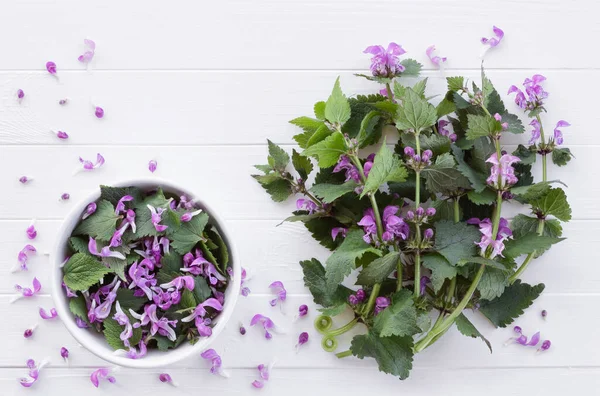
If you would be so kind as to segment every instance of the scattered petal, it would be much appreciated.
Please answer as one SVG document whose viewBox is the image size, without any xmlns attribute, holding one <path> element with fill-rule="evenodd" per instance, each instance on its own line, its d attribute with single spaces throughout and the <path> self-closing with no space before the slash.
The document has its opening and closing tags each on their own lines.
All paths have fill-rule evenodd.
<svg viewBox="0 0 600 396">
<path fill-rule="evenodd" d="M 58 131 L 57 130 L 56 135 L 59 139 L 65 140 L 69 138 L 69 136 L 66 132 L 62 131 Z"/>
<path fill-rule="evenodd" d="M 108 375 L 110 374 L 110 369 L 108 368 L 99 368 L 91 373 L 90 378 L 91 381 L 93 385 L 97 388 L 99 387 L 99 383 L 101 379 L 105 379 L 109 381 L 111 383 L 115 383 L 116 379 L 112 376 Z"/>
<path fill-rule="evenodd" d="M 96 169 L 102 166 L 105 162 L 105 160 L 103 156 L 99 153 L 97 155 L 96 161 L 97 162 L 93 163 L 89 160 L 85 160 L 81 157 L 79 157 L 79 162 L 83 164 L 83 169 L 86 170 L 91 170 Z"/>
<path fill-rule="evenodd" d="M 13 272 L 20 268 L 20 270 L 24 270 L 24 271 L 28 270 L 27 266 L 28 258 L 29 254 L 37 252 L 36 248 L 32 245 L 28 244 L 18 253 L 18 258 L 19 266 L 13 268 L 12 272 Z"/>
<path fill-rule="evenodd" d="M 31 178 L 26 176 L 22 176 L 19 178 L 19 182 L 23 184 L 26 184 L 34 179 Z"/>
<path fill-rule="evenodd" d="M 52 75 L 56 75 L 57 71 L 57 67 L 55 63 L 51 61 L 48 61 L 46 64 L 46 68 L 48 72 Z"/>
<path fill-rule="evenodd" d="M 17 97 L 19 100 L 23 99 L 25 95 L 23 90 L 22 89 L 18 89 L 17 92 Z"/>
<path fill-rule="evenodd" d="M 440 67 L 442 63 L 446 62 L 447 58 L 446 57 L 442 57 L 435 55 L 433 55 L 433 53 L 436 49 L 434 45 L 431 46 L 426 49 L 426 53 L 431 62 L 437 66 Z"/>
<path fill-rule="evenodd" d="M 157 161 L 155 160 L 150 160 L 148 164 L 148 168 L 151 173 L 154 173 L 156 171 L 157 167 Z"/>
<path fill-rule="evenodd" d="M 104 116 L 104 109 L 102 107 L 96 106 L 95 109 L 95 113 L 94 113 L 97 118 L 103 118 Z"/>
<path fill-rule="evenodd" d="M 303 332 L 299 334 L 298 342 L 295 347 L 296 348 L 296 352 L 298 352 L 300 347 L 301 346 L 308 342 L 309 338 L 309 336 L 307 332 Z"/>
<path fill-rule="evenodd" d="M 32 240 L 36 238 L 37 234 L 37 230 L 36 230 L 34 225 L 34 221 L 32 221 L 32 223 L 26 230 L 26 232 L 28 239 Z"/>
<path fill-rule="evenodd" d="M 542 343 L 541 347 L 536 351 L 539 352 L 548 350 L 551 346 L 551 341 L 549 340 L 544 340 Z"/>
<path fill-rule="evenodd" d="M 257 314 L 251 319 L 250 326 L 253 326 L 260 323 L 265 331 L 265 339 L 271 339 L 272 335 L 269 330 L 276 332 L 282 332 L 269 317 L 259 314 Z"/>
<path fill-rule="evenodd" d="M 499 28 L 495 26 L 493 26 L 493 30 L 495 37 L 489 38 L 482 37 L 481 39 L 481 43 L 489 45 L 490 47 L 494 47 L 498 45 L 500 43 L 504 36 L 504 31 Z"/>
<path fill-rule="evenodd" d="M 70 194 L 68 193 L 63 193 L 60 198 L 61 201 L 66 201 L 70 199 Z"/>
<path fill-rule="evenodd" d="M 282 303 L 286 300 L 287 292 L 282 282 L 280 281 L 275 281 L 269 285 L 269 288 L 273 290 L 273 291 L 277 296 L 278 297 L 270 301 L 270 306 L 275 306 L 279 300 Z"/>
<path fill-rule="evenodd" d="M 93 203 L 88 204 L 84 213 L 83 214 L 81 219 L 84 220 L 93 214 L 97 209 L 97 205 L 95 202 L 91 202 Z"/>
<path fill-rule="evenodd" d="M 67 348 L 63 347 L 61 347 L 60 352 L 61 357 L 66 361 L 64 362 L 68 362 L 69 352 Z"/>
<path fill-rule="evenodd" d="M 24 338 L 29 338 L 33 336 L 34 332 L 38 325 L 36 324 L 30 328 L 26 329 L 24 332 Z"/>
<path fill-rule="evenodd" d="M 229 376 L 222 368 L 222 360 L 219 354 L 213 349 L 208 349 L 201 354 L 202 359 L 210 360 L 212 365 L 210 372 L 213 374 L 218 374 L 225 377 Z"/>
<path fill-rule="evenodd" d="M 66 105 L 68 102 L 68 98 L 63 98 L 65 99 L 60 99 L 58 103 L 62 106 L 62 105 Z"/>
<path fill-rule="evenodd" d="M 49 313 L 48 313 L 44 310 L 45 309 L 40 307 L 39 312 L 41 318 L 45 320 L 57 318 L 58 316 L 57 312 L 55 308 L 51 308 Z"/>
</svg>

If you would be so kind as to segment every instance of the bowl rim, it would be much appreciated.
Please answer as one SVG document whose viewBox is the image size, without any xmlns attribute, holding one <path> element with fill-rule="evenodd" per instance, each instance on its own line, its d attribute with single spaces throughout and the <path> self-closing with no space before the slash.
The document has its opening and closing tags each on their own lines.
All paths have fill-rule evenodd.
<svg viewBox="0 0 600 396">
<path fill-rule="evenodd" d="M 102 337 L 101 341 L 104 345 L 92 340 L 101 339 L 88 330 L 80 328 L 76 325 L 75 318 L 68 307 L 69 299 L 62 288 L 62 264 L 64 260 L 65 243 L 80 220 L 81 215 L 89 203 L 97 201 L 100 197 L 100 185 L 91 192 L 78 201 L 64 218 L 56 234 L 54 245 L 50 253 L 51 277 L 51 293 L 59 318 L 76 341 L 98 357 L 116 365 L 132 368 L 153 368 L 162 367 L 175 363 L 204 350 L 214 341 L 225 327 L 235 309 L 240 291 L 241 267 L 237 248 L 226 222 L 221 218 L 207 201 L 190 190 L 175 182 L 165 180 L 160 178 L 153 177 L 122 180 L 113 183 L 101 184 L 113 187 L 144 186 L 155 186 L 185 194 L 190 197 L 209 214 L 211 222 L 216 224 L 229 249 L 230 257 L 230 265 L 233 269 L 233 275 L 225 292 L 226 298 L 223 311 L 218 315 L 211 337 L 201 338 L 196 344 L 184 347 L 180 346 L 166 352 L 160 351 L 153 352 L 152 358 L 131 359 L 108 349 L 106 341 Z M 72 226 L 75 217 L 77 219 Z"/>
</svg>

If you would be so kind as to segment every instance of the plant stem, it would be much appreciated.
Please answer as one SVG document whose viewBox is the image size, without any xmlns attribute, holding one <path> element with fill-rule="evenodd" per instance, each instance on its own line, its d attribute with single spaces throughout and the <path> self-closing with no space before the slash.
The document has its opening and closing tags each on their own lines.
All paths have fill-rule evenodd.
<svg viewBox="0 0 600 396">
<path fill-rule="evenodd" d="M 371 292 L 365 311 L 365 316 L 369 315 L 375 303 L 375 301 L 378 296 L 381 286 L 380 284 L 375 284 Z"/>
<path fill-rule="evenodd" d="M 458 195 L 455 199 L 454 197 L 453 207 L 454 211 L 453 212 L 454 218 L 454 222 L 457 223 L 460 221 L 460 210 L 459 201 L 460 197 Z"/>
<path fill-rule="evenodd" d="M 414 284 L 413 293 L 415 298 L 418 298 L 420 296 L 421 258 L 420 251 L 421 237 L 420 225 L 417 221 L 415 224 L 416 232 L 415 238 L 418 246 L 415 257 L 414 270 Z M 420 170 L 415 170 L 415 209 L 420 207 Z M 420 132 L 418 129 L 415 133 L 416 154 L 420 157 L 421 153 L 420 142 Z"/>
<path fill-rule="evenodd" d="M 419 352 L 426 348 L 433 340 L 438 335 L 444 333 L 453 324 L 457 317 L 461 314 L 463 309 L 466 307 L 475 291 L 477 286 L 483 275 L 485 269 L 485 265 L 481 265 L 472 282 L 469 288 L 453 312 L 429 332 L 426 337 L 416 343 L 414 348 L 415 352 Z"/>
<path fill-rule="evenodd" d="M 545 150 L 546 146 L 545 136 L 543 127 L 541 119 L 539 115 L 536 115 L 536 119 L 538 122 L 540 126 L 540 130 L 541 146 L 542 150 Z M 543 182 L 547 182 L 547 156 L 545 151 L 543 151 L 542 158 L 542 174 Z"/>
<path fill-rule="evenodd" d="M 327 335 L 334 336 L 338 336 L 343 334 L 352 329 L 358 322 L 358 318 L 354 318 L 354 319 L 345 325 L 337 329 L 330 331 L 327 332 Z"/>
<path fill-rule="evenodd" d="M 391 101 L 389 102 L 393 102 L 393 95 L 391 87 L 389 83 L 386 83 L 386 90 L 388 98 Z"/>
<path fill-rule="evenodd" d="M 402 262 L 400 258 L 398 258 L 398 262 L 396 271 L 397 273 L 397 280 L 396 291 L 400 291 L 402 289 L 403 275 L 403 266 Z M 397 246 L 394 247 L 397 249 Z"/>
<path fill-rule="evenodd" d="M 345 350 L 347 351 L 340 352 L 334 355 L 339 358 L 344 358 L 350 356 L 352 356 L 352 351 L 350 350 Z"/>
</svg>

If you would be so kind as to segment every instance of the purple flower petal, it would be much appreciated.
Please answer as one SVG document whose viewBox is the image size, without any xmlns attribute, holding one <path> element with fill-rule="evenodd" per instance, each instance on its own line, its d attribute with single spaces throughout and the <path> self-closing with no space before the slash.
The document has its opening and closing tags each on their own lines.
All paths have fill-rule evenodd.
<svg viewBox="0 0 600 396">
<path fill-rule="evenodd" d="M 60 99 L 58 103 L 62 106 L 68 103 L 68 98 L 62 98 L 64 99 Z"/>
<path fill-rule="evenodd" d="M 95 107 L 95 111 L 94 113 L 97 118 L 103 118 L 104 116 L 104 109 L 101 107 L 97 106 Z"/>
<path fill-rule="evenodd" d="M 67 348 L 63 347 L 61 347 L 60 352 L 61 357 L 66 361 L 67 361 L 69 356 L 69 352 Z"/>
<path fill-rule="evenodd" d="M 18 89 L 17 92 L 17 98 L 22 100 L 25 95 L 23 90 L 22 89 Z"/>
<path fill-rule="evenodd" d="M 32 253 L 36 253 L 37 251 L 35 247 L 32 245 L 28 244 L 18 253 L 18 257 L 19 267 L 15 268 L 17 269 L 19 268 L 22 270 L 28 270 L 27 264 L 28 260 L 28 256 Z M 13 273 L 14 271 L 15 269 L 13 269 Z"/>
<path fill-rule="evenodd" d="M 69 138 L 69 136 L 66 132 L 62 131 L 58 131 L 57 130 L 56 135 L 59 139 L 65 140 Z"/>
<path fill-rule="evenodd" d="M 446 62 L 447 58 L 446 57 L 434 56 L 433 53 L 436 49 L 434 45 L 432 45 L 426 49 L 426 54 L 432 63 L 439 67 L 440 67 L 441 63 L 442 63 Z"/>
<path fill-rule="evenodd" d="M 272 339 L 272 334 L 268 331 L 271 330 L 276 332 L 279 330 L 278 329 L 273 321 L 268 317 L 260 314 L 257 314 L 251 319 L 250 326 L 253 326 L 257 324 L 261 324 L 262 325 L 264 330 L 265 330 L 265 338 L 268 339 Z"/>
<path fill-rule="evenodd" d="M 93 214 L 97 209 L 97 205 L 95 202 L 91 202 L 93 203 L 88 204 L 84 213 L 82 216 L 82 220 L 84 220 Z"/>
<path fill-rule="evenodd" d="M 264 382 L 259 380 L 256 380 L 251 383 L 251 385 L 255 388 L 260 389 L 264 387 Z"/>
<path fill-rule="evenodd" d="M 36 238 L 37 234 L 37 230 L 35 228 L 34 224 L 31 224 L 26 230 L 26 232 L 28 239 L 32 240 Z"/>
<path fill-rule="evenodd" d="M 271 305 L 274 306 L 276 305 L 277 301 L 283 302 L 286 300 L 287 292 L 282 282 L 280 281 L 275 281 L 269 285 L 269 288 L 273 290 L 273 292 L 277 295 L 276 299 L 271 301 Z"/>
<path fill-rule="evenodd" d="M 155 160 L 150 160 L 148 164 L 148 168 L 151 173 L 154 173 L 156 171 L 157 167 L 157 161 Z"/>
<path fill-rule="evenodd" d="M 51 61 L 48 61 L 46 64 L 46 68 L 49 73 L 53 75 L 55 75 L 57 72 L 57 67 L 55 63 Z"/>
<path fill-rule="evenodd" d="M 66 201 L 70 199 L 70 194 L 68 193 L 63 193 L 60 198 L 61 201 Z"/>
<path fill-rule="evenodd" d="M 83 164 L 83 169 L 86 170 L 92 170 L 101 167 L 105 162 L 105 160 L 103 156 L 99 153 L 97 153 L 96 163 L 93 163 L 89 160 L 85 160 L 81 157 L 79 157 L 79 161 Z"/>
<path fill-rule="evenodd" d="M 19 178 L 19 182 L 23 184 L 27 184 L 29 182 L 33 180 L 33 179 L 26 176 L 22 176 Z"/>
<path fill-rule="evenodd" d="M 213 374 L 218 374 L 227 377 L 228 375 L 223 371 L 222 366 L 222 360 L 219 354 L 213 349 L 208 349 L 201 354 L 201 358 L 211 361 L 211 367 L 210 372 Z"/>
<path fill-rule="evenodd" d="M 537 352 L 544 351 L 548 350 L 551 346 L 551 341 L 549 340 L 544 340 L 542 343 L 541 347 L 537 350 L 539 351 Z"/>
<path fill-rule="evenodd" d="M 99 368 L 91 373 L 90 378 L 91 381 L 93 385 L 97 388 L 99 387 L 99 383 L 101 379 L 105 379 L 111 383 L 115 383 L 116 379 L 108 374 L 110 374 L 110 369 L 108 368 Z"/>
<path fill-rule="evenodd" d="M 498 45 L 500 43 L 504 36 L 504 31 L 499 28 L 495 26 L 493 26 L 493 30 L 495 37 L 489 38 L 484 38 L 486 37 L 481 38 L 481 43 L 489 45 L 490 47 L 494 47 Z"/>
<path fill-rule="evenodd" d="M 40 307 L 39 312 L 41 318 L 45 320 L 57 318 L 58 316 L 57 312 L 55 308 L 51 308 L 49 313 L 46 312 L 45 309 Z"/>
</svg>

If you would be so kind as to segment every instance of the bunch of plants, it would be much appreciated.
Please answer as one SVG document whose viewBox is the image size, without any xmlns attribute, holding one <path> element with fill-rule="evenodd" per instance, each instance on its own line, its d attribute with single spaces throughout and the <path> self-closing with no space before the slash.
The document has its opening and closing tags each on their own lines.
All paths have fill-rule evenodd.
<svg viewBox="0 0 600 396">
<path fill-rule="evenodd" d="M 148 191 L 133 187 L 113 187 L 101 186 L 101 195 L 98 201 L 89 204 L 69 239 L 68 256 L 63 268 L 63 285 L 70 300 L 69 305 L 78 326 L 102 333 L 111 347 L 134 359 L 143 357 L 149 349 L 155 348 L 164 351 L 186 342 L 195 343 L 201 337 L 210 337 L 215 319 L 223 309 L 225 293 L 231 274 L 228 249 L 216 226 L 210 222 L 210 217 L 188 197 L 163 192 L 160 188 Z"/>
<path fill-rule="evenodd" d="M 314 325 L 323 336 L 322 347 L 340 357 L 375 358 L 381 371 L 406 379 L 412 367 L 413 356 L 437 342 L 454 326 L 467 337 L 480 338 L 491 349 L 490 343 L 462 311 L 473 310 L 497 327 L 508 327 L 544 291 L 544 284 L 530 285 L 519 280 L 523 272 L 562 238 L 561 222 L 570 221 L 571 211 L 561 182 L 548 179 L 548 161 L 563 167 L 573 156 L 563 145 L 562 128 L 570 124 L 559 120 L 552 133 L 547 133 L 544 102 L 548 95 L 543 86 L 544 77 L 538 74 L 526 79 L 522 89 L 515 86 L 508 88 L 531 130 L 530 141 L 510 153 L 502 145 L 501 136 L 526 132 L 520 117 L 508 111 L 500 95 L 482 68 L 480 81 L 470 81 L 460 76 L 447 77 L 447 91 L 433 96 L 427 90 L 427 79 L 418 79 L 421 67 L 415 60 L 398 58 L 403 52 L 391 44 L 387 51 L 380 46 L 367 49 L 373 56 L 370 75 L 357 75 L 386 87 L 377 93 L 347 97 L 337 79 L 330 97 L 314 104 L 314 115 L 289 121 L 303 130 L 293 137 L 299 147 L 290 153 L 268 140 L 268 164 L 255 166 L 262 174 L 252 175 L 276 203 L 295 196 L 297 209 L 286 221 L 303 223 L 315 240 L 332 252 L 324 264 L 314 258 L 301 261 L 305 282 L 321 312 Z M 367 332 L 354 336 L 348 350 L 340 350 L 337 337 L 362 323 Z M 524 212 L 509 220 L 503 216 L 502 207 L 508 204 L 521 206 Z M 333 329 L 333 317 L 352 310 L 353 318 L 343 326 Z M 542 164 L 542 179 L 535 181 L 531 168 L 537 160 Z"/>
</svg>

